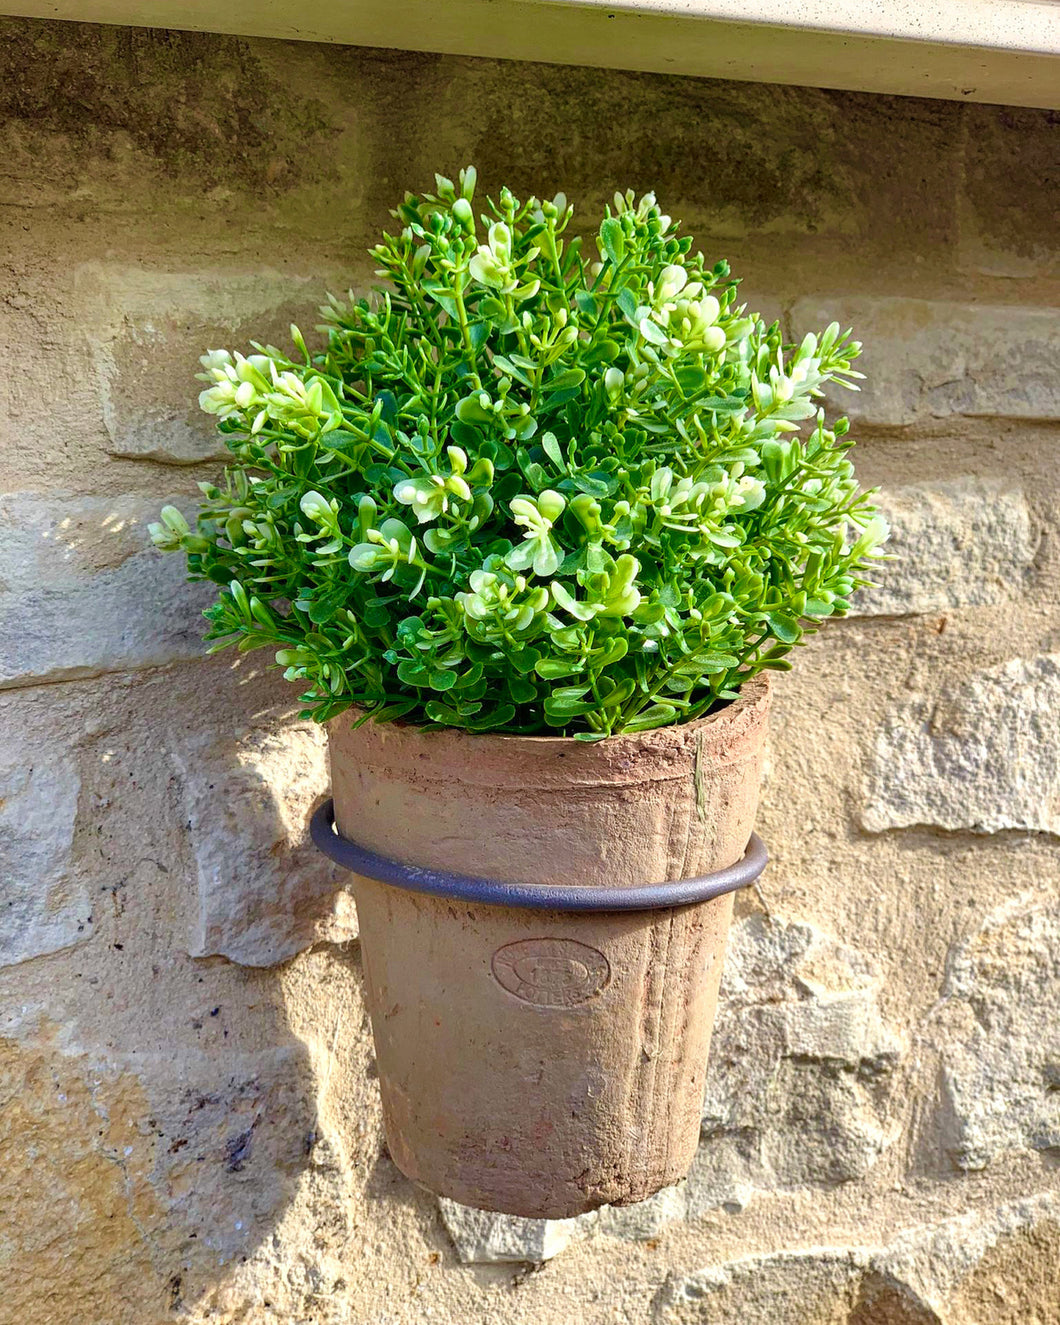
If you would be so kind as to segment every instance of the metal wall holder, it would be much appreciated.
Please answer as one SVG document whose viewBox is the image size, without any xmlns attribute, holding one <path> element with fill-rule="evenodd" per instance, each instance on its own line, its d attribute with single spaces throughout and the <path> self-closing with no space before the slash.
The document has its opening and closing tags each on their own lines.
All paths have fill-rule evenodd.
<svg viewBox="0 0 1060 1325">
<path fill-rule="evenodd" d="M 762 840 L 752 832 L 743 858 L 733 865 L 702 876 L 628 888 L 513 884 L 492 879 L 403 864 L 369 850 L 341 835 L 335 826 L 333 801 L 325 801 L 313 815 L 310 824 L 312 841 L 325 855 L 356 874 L 405 890 L 483 904 L 518 908 L 578 912 L 605 912 L 665 909 L 709 901 L 753 884 L 764 870 L 768 857 Z"/>
</svg>

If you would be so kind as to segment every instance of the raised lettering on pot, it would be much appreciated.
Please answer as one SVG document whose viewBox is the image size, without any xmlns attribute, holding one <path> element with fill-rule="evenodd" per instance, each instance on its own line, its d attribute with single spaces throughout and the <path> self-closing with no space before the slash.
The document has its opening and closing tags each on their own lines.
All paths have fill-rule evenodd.
<svg viewBox="0 0 1060 1325">
<path fill-rule="evenodd" d="M 539 938 L 511 943 L 497 950 L 492 959 L 492 972 L 498 983 L 517 998 L 532 1005 L 544 1007 L 573 1007 L 592 998 L 605 987 L 610 977 L 610 968 L 605 956 L 594 948 L 573 940 Z"/>
</svg>

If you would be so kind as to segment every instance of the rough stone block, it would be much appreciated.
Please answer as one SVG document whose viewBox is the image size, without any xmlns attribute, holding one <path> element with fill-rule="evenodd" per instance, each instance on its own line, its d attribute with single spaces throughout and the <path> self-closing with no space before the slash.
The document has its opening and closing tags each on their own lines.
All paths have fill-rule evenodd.
<svg viewBox="0 0 1060 1325">
<path fill-rule="evenodd" d="M 577 1217 L 557 1220 L 525 1218 L 475 1209 L 445 1198 L 439 1198 L 439 1205 L 446 1228 L 463 1263 L 521 1262 L 539 1264 L 563 1252 L 571 1243 L 602 1235 L 629 1242 L 646 1241 L 654 1237 L 669 1223 L 687 1217 L 687 1188 L 682 1184 L 661 1191 L 646 1200 L 625 1206 L 607 1206 Z"/>
<path fill-rule="evenodd" d="M 832 407 L 858 421 L 884 426 L 906 426 L 926 419 L 965 416 L 1055 420 L 1060 418 L 1060 382 L 1054 369 L 1060 354 L 1060 314 L 1056 309 L 1001 305 L 980 305 L 898 298 L 838 297 L 831 299 L 809 298 L 798 300 L 792 310 L 793 329 L 797 340 L 808 330 L 819 330 L 835 319 L 866 346 L 857 366 L 866 376 L 859 392 L 836 389 L 827 397 Z"/>
<path fill-rule="evenodd" d="M 600 1234 L 631 1242 L 647 1241 L 658 1235 L 668 1224 L 686 1218 L 688 1211 L 688 1184 L 682 1184 L 663 1189 L 645 1200 L 624 1206 L 604 1206 L 593 1215 L 581 1217 L 587 1219 L 595 1219 L 595 1231 Z"/>
<path fill-rule="evenodd" d="M 201 746 L 173 745 L 173 758 L 180 772 L 198 884 L 187 951 L 194 957 L 222 955 L 245 966 L 272 966 L 319 941 L 345 942 L 357 936 L 356 917 L 351 895 L 344 888 L 344 872 L 319 852 L 307 836 L 310 811 L 326 792 L 329 782 L 324 731 L 313 723 L 297 723 L 242 738 L 205 739 Z"/>
<path fill-rule="evenodd" d="M 1060 1282 L 1055 1273 L 1055 1257 L 1060 1246 L 1060 1203 L 1052 1192 L 1007 1205 L 905 1230 L 886 1244 L 786 1249 L 729 1261 L 688 1276 L 671 1274 L 657 1297 L 654 1319 L 657 1325 L 728 1325 L 735 1320 L 777 1325 L 963 1325 L 1045 1325 L 1060 1313 Z"/>
<path fill-rule="evenodd" d="M 987 918 L 981 927 L 951 952 L 945 989 L 941 1116 L 950 1154 L 961 1169 L 981 1169 L 1009 1151 L 1047 1151 L 1060 1155 L 1060 903 L 1038 906 L 1030 896 L 1010 900 Z"/>
<path fill-rule="evenodd" d="M 583 1231 L 585 1216 L 560 1220 L 524 1218 L 476 1209 L 445 1198 L 439 1198 L 439 1205 L 444 1223 L 461 1262 L 469 1264 L 519 1262 L 538 1264 L 549 1260 L 567 1247 L 572 1239 Z"/>
<path fill-rule="evenodd" d="M 51 723 L 38 706 L 28 706 L 19 695 L 0 696 L 0 884 L 0 967 L 12 965 L 71 946 L 89 937 L 92 931 L 91 907 L 83 880 L 77 875 L 72 856 L 80 783 L 76 754 L 60 719 Z"/>
<path fill-rule="evenodd" d="M 202 611 L 213 595 L 209 586 L 188 584 L 182 557 L 161 555 L 150 545 L 145 527 L 167 500 L 125 496 L 110 498 L 17 492 L 0 498 L 0 521 L 6 532 L 0 547 L 0 688 L 158 665 L 202 654 Z"/>
<path fill-rule="evenodd" d="M 735 923 L 731 933 L 707 1075 L 703 1119 L 703 1139 L 688 1181 L 688 1207 L 693 1215 L 714 1207 L 743 1208 L 754 1192 L 837 1183 L 865 1176 L 895 1136 L 890 1113 L 895 1069 L 902 1051 L 901 1039 L 883 1022 L 877 1002 L 883 976 L 870 959 L 799 921 L 768 921 L 757 915 Z"/>
<path fill-rule="evenodd" d="M 224 347 L 250 352 L 249 340 L 288 346 L 290 322 L 297 322 L 309 338 L 328 285 L 322 277 L 304 278 L 273 271 L 240 274 L 229 271 L 177 273 L 89 263 L 77 270 L 78 290 L 99 330 L 93 340 L 105 424 L 112 455 L 182 465 L 229 455 L 212 419 L 199 412 L 197 398 L 204 385 L 195 380 L 201 354 L 212 348 Z"/>
<path fill-rule="evenodd" d="M 880 564 L 876 572 L 878 587 L 862 590 L 853 598 L 853 616 L 898 615 L 932 612 L 998 603 L 1019 596 L 1040 541 L 1022 490 L 1008 481 L 967 476 L 947 481 L 919 483 L 881 490 L 878 501 L 893 530 L 888 550 L 894 559 Z"/>
<path fill-rule="evenodd" d="M 1016 829 L 1060 834 L 1060 748 L 1055 737 L 1060 713 L 1060 654 L 1046 654 L 1030 659 L 1015 659 L 945 686 L 938 695 L 915 694 L 897 704 L 881 724 L 870 759 L 861 823 L 872 832 L 919 825 L 987 832 Z"/>
</svg>

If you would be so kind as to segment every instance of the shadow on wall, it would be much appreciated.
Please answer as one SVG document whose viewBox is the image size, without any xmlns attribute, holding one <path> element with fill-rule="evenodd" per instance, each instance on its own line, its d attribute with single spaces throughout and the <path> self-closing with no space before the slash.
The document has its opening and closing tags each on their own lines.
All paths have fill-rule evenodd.
<svg viewBox="0 0 1060 1325">
<path fill-rule="evenodd" d="M 282 682 L 223 659 L 165 670 L 110 674 L 77 684 L 0 691 L 0 725 L 9 736 L 0 765 L 0 830 L 0 891 L 7 909 L 0 953 L 0 1247 L 11 1250 L 0 1273 L 0 1322 L 46 1318 L 62 1325 L 150 1325 L 191 1312 L 241 1310 L 270 1301 L 309 1303 L 329 1265 L 341 1277 L 341 1252 L 353 1233 L 348 1211 L 367 1183 L 388 1185 L 375 1107 L 368 1107 L 370 1040 L 360 998 L 355 916 L 332 868 L 303 839 L 307 815 L 327 785 L 322 732 L 281 715 Z M 30 804 L 45 808 L 19 836 L 19 818 Z"/>
</svg>

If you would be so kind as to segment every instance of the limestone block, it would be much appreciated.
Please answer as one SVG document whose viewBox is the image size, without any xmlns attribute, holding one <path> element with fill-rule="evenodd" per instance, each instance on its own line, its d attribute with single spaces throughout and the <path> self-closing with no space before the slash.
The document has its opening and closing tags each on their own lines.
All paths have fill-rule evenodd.
<svg viewBox="0 0 1060 1325">
<path fill-rule="evenodd" d="M 688 1184 L 682 1183 L 662 1190 L 645 1200 L 624 1206 L 606 1206 L 583 1219 L 595 1219 L 595 1232 L 629 1242 L 646 1241 L 655 1237 L 669 1224 L 687 1217 L 688 1207 Z"/>
<path fill-rule="evenodd" d="M 694 1215 L 713 1207 L 742 1208 L 756 1191 L 831 1184 L 865 1176 L 895 1136 L 890 1110 L 896 1068 L 903 1049 L 900 1037 L 882 1020 L 877 1001 L 883 975 L 871 959 L 799 921 L 768 920 L 754 915 L 733 925 L 707 1074 L 703 1118 L 703 1139 L 688 1181 L 688 1211 Z"/>
<path fill-rule="evenodd" d="M 202 654 L 202 609 L 213 596 L 209 586 L 187 584 L 183 558 L 159 554 L 149 543 L 146 527 L 167 500 L 124 495 L 111 498 L 22 492 L 0 497 L 0 522 L 6 533 L 0 544 L 0 688 L 163 664 Z"/>
<path fill-rule="evenodd" d="M 1022 490 L 1008 481 L 964 476 L 953 480 L 919 483 L 881 490 L 877 502 L 892 526 L 888 550 L 894 559 L 880 564 L 876 572 L 877 587 L 862 590 L 853 597 L 853 616 L 897 615 L 934 612 L 1003 602 L 1019 595 L 1036 552 L 1039 537 Z"/>
<path fill-rule="evenodd" d="M 970 829 L 981 833 L 1017 829 L 1060 833 L 1060 746 L 1055 738 L 1060 711 L 1060 654 L 1046 654 L 1030 659 L 1014 659 L 944 686 L 938 695 L 915 694 L 897 704 L 881 723 L 869 761 L 862 824 L 873 832 L 922 824 L 950 830 Z"/>
<path fill-rule="evenodd" d="M 88 938 L 92 931 L 91 907 L 84 881 L 77 875 L 72 856 L 80 783 L 77 758 L 60 718 L 51 722 L 39 706 L 27 704 L 20 695 L 0 695 L 0 954 L 0 968 L 62 949 Z"/>
<path fill-rule="evenodd" d="M 858 392 L 836 389 L 827 397 L 833 406 L 857 421 L 884 426 L 904 426 L 923 420 L 961 415 L 1022 419 L 1060 419 L 1060 385 L 1054 368 L 1060 354 L 1060 314 L 1056 309 L 1001 305 L 981 305 L 899 298 L 844 297 L 799 299 L 792 308 L 792 322 L 796 340 L 808 330 L 820 330 L 833 320 L 851 328 L 866 347 L 857 367 L 867 375 Z"/>
<path fill-rule="evenodd" d="M 1060 1151 L 1060 903 L 1044 904 L 1030 896 L 1011 900 L 987 917 L 982 926 L 953 950 L 948 965 L 942 1039 L 942 1129 L 955 1164 L 964 1169 L 981 1169 L 1008 1151 Z"/>
<path fill-rule="evenodd" d="M 116 264 L 86 263 L 76 273 L 78 291 L 98 331 L 92 340 L 110 454 L 182 465 L 229 455 L 215 429 L 216 420 L 201 413 L 196 403 L 203 384 L 195 380 L 199 356 L 212 348 L 226 347 L 250 353 L 250 339 L 289 346 L 289 325 L 293 319 L 310 336 L 327 286 L 321 277 L 303 278 L 271 270 L 241 273 L 229 271 L 166 272 Z"/>
<path fill-rule="evenodd" d="M 174 761 L 179 769 L 195 864 L 197 888 L 187 949 L 193 957 L 221 955 L 246 966 L 264 967 L 277 964 L 319 941 L 347 942 L 358 934 L 352 897 L 345 889 L 344 872 L 314 848 L 307 833 L 310 812 L 326 793 L 329 783 L 324 732 L 316 723 L 293 723 L 235 739 L 228 736 L 172 745 Z"/>
<path fill-rule="evenodd" d="M 585 1216 L 559 1220 L 529 1218 L 500 1214 L 472 1208 L 445 1198 L 439 1198 L 439 1205 L 444 1223 L 462 1263 L 483 1263 L 510 1262 L 543 1263 L 565 1249 L 584 1227 Z"/>
<path fill-rule="evenodd" d="M 1060 1245 L 1060 1202 L 1052 1192 L 1007 1205 L 905 1230 L 887 1244 L 787 1249 L 726 1262 L 689 1276 L 671 1274 L 655 1300 L 655 1325 L 727 1325 L 736 1320 L 781 1325 L 878 1325 L 1046 1325 L 1060 1314 L 1060 1282 L 1055 1273 L 1055 1258 Z"/>
<path fill-rule="evenodd" d="M 656 1236 L 668 1223 L 684 1218 L 687 1213 L 687 1188 L 682 1184 L 661 1191 L 646 1200 L 626 1206 L 605 1206 L 596 1211 L 568 1219 L 555 1220 L 525 1218 L 474 1209 L 445 1198 L 439 1198 L 439 1205 L 446 1228 L 462 1263 L 526 1262 L 541 1263 L 563 1252 L 573 1241 L 580 1241 L 600 1235 L 631 1242 L 646 1241 Z"/>
</svg>

